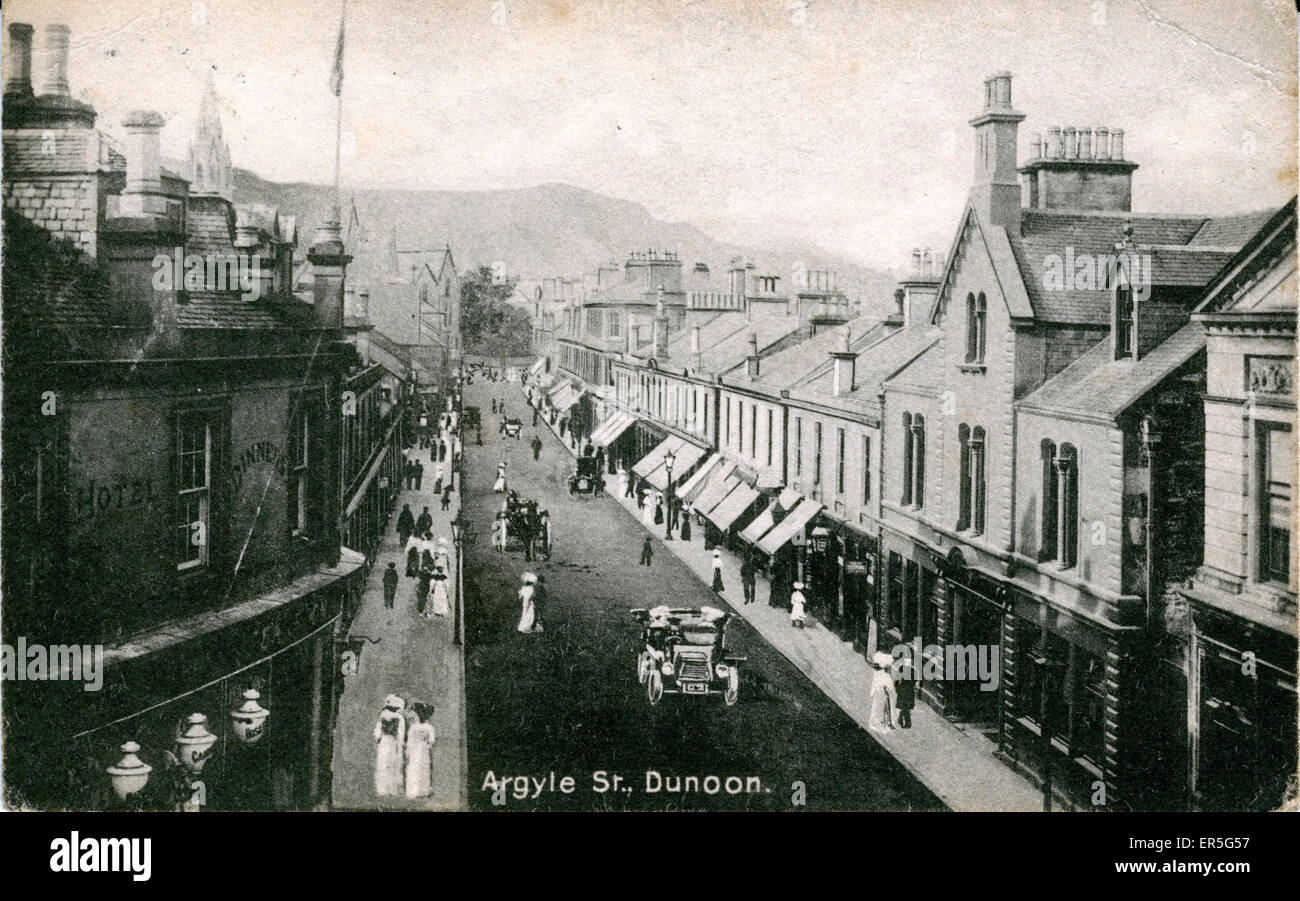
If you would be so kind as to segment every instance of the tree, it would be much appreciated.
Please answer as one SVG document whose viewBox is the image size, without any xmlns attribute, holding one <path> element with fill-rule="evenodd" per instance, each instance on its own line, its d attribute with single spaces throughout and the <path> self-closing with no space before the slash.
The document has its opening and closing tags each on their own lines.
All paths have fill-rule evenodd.
<svg viewBox="0 0 1300 901">
<path fill-rule="evenodd" d="M 532 341 L 532 322 L 527 312 L 509 304 L 508 300 L 513 294 L 516 282 L 508 278 L 495 278 L 490 268 L 482 266 L 476 270 L 466 274 L 461 282 L 461 337 L 463 346 L 468 353 L 490 356 L 524 356 L 530 354 Z"/>
</svg>

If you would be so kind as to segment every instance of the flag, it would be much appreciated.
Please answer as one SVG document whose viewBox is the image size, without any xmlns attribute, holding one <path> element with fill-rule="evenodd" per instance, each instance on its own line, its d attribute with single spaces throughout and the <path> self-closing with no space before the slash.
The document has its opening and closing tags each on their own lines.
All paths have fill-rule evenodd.
<svg viewBox="0 0 1300 901">
<path fill-rule="evenodd" d="M 335 58 L 331 75 L 330 88 L 335 97 L 341 96 L 343 81 L 344 34 L 344 18 L 341 17 L 337 41 Z"/>
</svg>

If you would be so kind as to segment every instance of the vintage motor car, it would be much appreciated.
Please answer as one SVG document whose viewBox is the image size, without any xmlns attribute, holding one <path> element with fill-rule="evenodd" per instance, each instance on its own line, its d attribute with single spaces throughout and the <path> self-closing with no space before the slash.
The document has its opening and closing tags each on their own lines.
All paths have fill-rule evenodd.
<svg viewBox="0 0 1300 901">
<path fill-rule="evenodd" d="M 577 458 L 575 472 L 570 476 L 568 486 L 571 494 L 590 494 L 597 497 L 604 493 L 605 487 L 605 481 L 598 460 L 595 456 L 585 456 Z"/>
<path fill-rule="evenodd" d="M 657 705 L 665 694 L 701 695 L 721 695 L 726 706 L 733 706 L 739 698 L 740 675 L 739 666 L 746 658 L 728 653 L 726 646 L 726 627 L 734 615 L 710 607 L 690 608 L 660 607 L 632 610 L 633 617 L 643 626 L 643 646 L 637 657 L 637 674 L 651 706 Z"/>
<path fill-rule="evenodd" d="M 512 437 L 518 440 L 520 438 L 522 427 L 522 420 L 515 418 L 507 418 L 503 420 L 501 429 L 502 433 L 505 437 Z"/>
</svg>

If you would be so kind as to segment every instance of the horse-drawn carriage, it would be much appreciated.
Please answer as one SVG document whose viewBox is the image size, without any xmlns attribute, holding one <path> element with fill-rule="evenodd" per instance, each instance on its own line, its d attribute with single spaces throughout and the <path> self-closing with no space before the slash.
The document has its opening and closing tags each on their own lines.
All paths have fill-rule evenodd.
<svg viewBox="0 0 1300 901">
<path fill-rule="evenodd" d="M 571 494 L 589 494 L 598 497 L 604 493 L 605 481 L 598 459 L 594 456 L 584 456 L 577 459 L 574 473 L 570 476 L 568 486 Z"/>
<path fill-rule="evenodd" d="M 633 610 L 632 614 L 643 627 L 642 646 L 637 659 L 637 672 L 640 683 L 645 686 L 647 699 L 651 706 L 657 705 L 666 693 L 701 695 L 722 695 L 725 704 L 730 707 L 737 702 L 739 694 L 739 664 L 748 658 L 728 654 L 725 639 L 727 625 L 734 615 L 710 607 L 692 608 L 659 607 Z"/>
<path fill-rule="evenodd" d="M 522 550 L 528 542 L 532 542 L 534 548 L 540 552 L 544 549 L 538 547 L 537 542 L 545 540 L 546 529 L 543 520 L 547 513 L 540 509 L 536 501 L 521 499 L 512 491 L 506 501 L 504 513 L 506 518 L 506 550 Z"/>
</svg>

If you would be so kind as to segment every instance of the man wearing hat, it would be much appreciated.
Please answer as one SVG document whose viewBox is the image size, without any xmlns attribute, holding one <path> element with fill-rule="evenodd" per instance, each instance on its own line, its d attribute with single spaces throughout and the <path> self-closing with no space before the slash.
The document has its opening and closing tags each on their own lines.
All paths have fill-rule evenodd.
<svg viewBox="0 0 1300 901">
<path fill-rule="evenodd" d="M 395 562 L 390 561 L 383 575 L 383 584 L 384 606 L 389 609 L 393 609 L 399 578 Z"/>
</svg>

